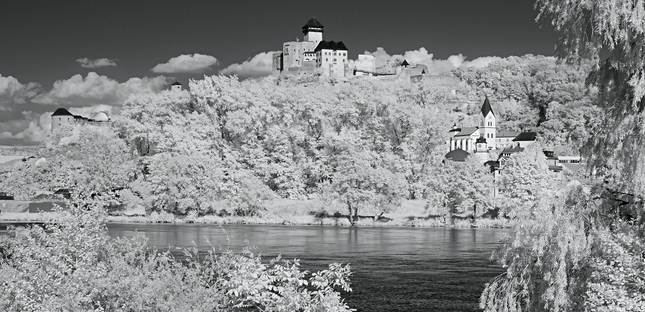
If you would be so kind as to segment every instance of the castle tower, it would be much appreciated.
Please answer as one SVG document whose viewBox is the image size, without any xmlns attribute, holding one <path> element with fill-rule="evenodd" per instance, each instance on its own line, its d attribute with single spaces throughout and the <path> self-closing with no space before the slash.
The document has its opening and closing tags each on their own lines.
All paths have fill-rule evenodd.
<svg viewBox="0 0 645 312">
<path fill-rule="evenodd" d="M 181 91 L 182 89 L 182 85 L 177 81 L 175 81 L 171 86 L 171 90 L 174 91 Z"/>
<path fill-rule="evenodd" d="M 51 131 L 52 133 L 57 129 L 64 125 L 73 125 L 74 123 L 74 115 L 64 108 L 58 108 L 51 116 Z"/>
<path fill-rule="evenodd" d="M 314 16 L 302 27 L 302 31 L 304 35 L 304 41 L 314 42 L 314 49 L 323 39 L 323 32 L 324 27 Z"/>
<path fill-rule="evenodd" d="M 486 96 L 483 104 L 481 110 L 483 117 L 482 121 L 480 124 L 481 133 L 486 141 L 488 149 L 495 149 L 496 143 L 496 118 L 490 104 L 488 97 Z"/>
<path fill-rule="evenodd" d="M 483 137 L 479 137 L 476 141 L 476 145 L 475 154 L 479 159 L 482 163 L 484 163 L 489 160 L 488 159 L 488 153 L 487 140 Z"/>
</svg>

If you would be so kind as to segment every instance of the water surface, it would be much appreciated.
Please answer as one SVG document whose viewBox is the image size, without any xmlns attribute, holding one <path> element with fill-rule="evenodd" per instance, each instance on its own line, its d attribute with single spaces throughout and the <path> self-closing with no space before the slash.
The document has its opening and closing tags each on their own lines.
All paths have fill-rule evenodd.
<svg viewBox="0 0 645 312">
<path fill-rule="evenodd" d="M 149 238 L 148 244 L 163 250 L 169 247 L 188 247 L 195 243 L 202 251 L 209 248 L 208 241 L 215 246 L 221 246 L 240 251 L 245 246 L 256 246 L 255 252 L 267 260 L 280 254 L 287 259 L 299 258 L 302 268 L 312 271 L 323 269 L 331 262 L 350 263 L 353 273 L 351 280 L 353 292 L 344 295 L 348 304 L 359 311 L 478 311 L 478 300 L 485 283 L 502 272 L 501 268 L 489 261 L 490 253 L 510 230 L 504 229 L 476 229 L 369 227 L 288 226 L 242 225 L 161 224 L 108 224 L 110 235 L 129 237 L 142 234 Z"/>
</svg>

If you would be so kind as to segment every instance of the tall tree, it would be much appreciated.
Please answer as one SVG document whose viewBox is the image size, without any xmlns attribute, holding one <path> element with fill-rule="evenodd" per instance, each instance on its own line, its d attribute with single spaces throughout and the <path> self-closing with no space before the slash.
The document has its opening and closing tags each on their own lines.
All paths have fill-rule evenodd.
<svg viewBox="0 0 645 312">
<path fill-rule="evenodd" d="M 638 0 L 537 0 L 535 6 L 539 12 L 538 19 L 552 24 L 561 35 L 557 50 L 561 58 L 573 63 L 591 59 L 596 65 L 590 73 L 589 81 L 599 89 L 599 105 L 603 111 L 603 120 L 593 131 L 594 135 L 587 144 L 586 155 L 590 161 L 591 169 L 605 182 L 589 195 L 579 188 L 560 198 L 546 197 L 540 199 L 536 207 L 537 214 L 525 215 L 496 257 L 507 269 L 505 273 L 487 284 L 479 305 L 487 311 L 512 311 L 535 310 L 566 311 L 570 310 L 593 311 L 645 311 L 645 226 L 643 198 L 645 194 L 645 73 L 645 2 Z M 601 61 L 601 51 L 606 51 L 610 56 Z"/>
</svg>

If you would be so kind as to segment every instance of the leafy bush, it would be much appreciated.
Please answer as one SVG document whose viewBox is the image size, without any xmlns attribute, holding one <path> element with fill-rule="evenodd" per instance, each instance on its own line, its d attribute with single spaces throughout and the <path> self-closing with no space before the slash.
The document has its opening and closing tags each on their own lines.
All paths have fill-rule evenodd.
<svg viewBox="0 0 645 312">
<path fill-rule="evenodd" d="M 277 258 L 266 264 L 247 248 L 239 253 L 211 247 L 205 256 L 193 248 L 184 250 L 186 261 L 179 261 L 169 251 L 161 252 L 147 247 L 145 238 L 110 238 L 107 232 L 103 208 L 92 204 L 89 209 L 72 208 L 68 211 L 60 212 L 61 217 L 54 222 L 49 222 L 43 227 L 38 226 L 12 231 L 11 236 L 0 238 L 0 310 L 9 311 L 350 311 L 337 290 L 351 291 L 348 280 L 351 273 L 348 265 L 330 264 L 329 269 L 311 274 L 300 269 L 298 260 L 288 261 Z"/>
</svg>

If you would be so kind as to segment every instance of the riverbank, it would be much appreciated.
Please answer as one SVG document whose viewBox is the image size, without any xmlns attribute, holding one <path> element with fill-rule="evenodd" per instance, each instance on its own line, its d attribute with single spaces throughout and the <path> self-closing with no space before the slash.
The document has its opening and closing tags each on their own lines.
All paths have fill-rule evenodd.
<svg viewBox="0 0 645 312">
<path fill-rule="evenodd" d="M 322 201 L 310 200 L 287 200 L 281 199 L 265 203 L 265 209 L 252 216 L 216 215 L 194 216 L 196 215 L 179 216 L 164 212 L 160 213 L 154 212 L 147 214 L 143 210 L 135 211 L 124 211 L 117 215 L 108 215 L 108 222 L 117 223 L 168 223 L 229 224 L 287 225 L 352 226 L 347 216 L 338 214 L 336 209 L 333 214 L 329 212 L 331 208 Z M 371 227 L 450 227 L 467 228 L 471 227 L 486 228 L 494 228 L 511 227 L 511 222 L 505 219 L 477 218 L 473 219 L 470 214 L 456 215 L 450 221 L 443 218 L 437 210 L 426 206 L 426 201 L 418 200 L 406 200 L 396 211 L 385 213 L 378 218 L 371 215 L 361 215 L 359 210 L 359 219 L 355 221 L 354 226 Z M 44 221 L 56 217 L 56 212 L 30 213 L 26 211 L 15 210 L 10 212 L 4 211 L 0 212 L 0 222 L 31 222 Z"/>
</svg>

